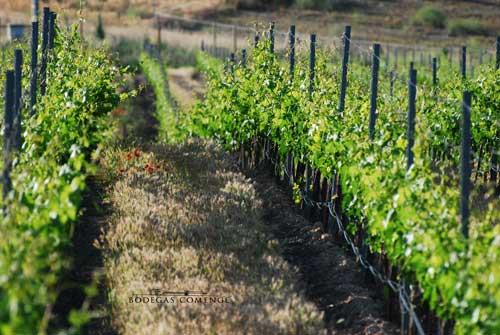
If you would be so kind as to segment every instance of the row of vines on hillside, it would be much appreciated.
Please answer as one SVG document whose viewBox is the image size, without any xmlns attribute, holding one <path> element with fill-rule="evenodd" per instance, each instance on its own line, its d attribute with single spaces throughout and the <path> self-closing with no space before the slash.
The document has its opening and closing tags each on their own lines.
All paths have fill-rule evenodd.
<svg viewBox="0 0 500 335">
<path fill-rule="evenodd" d="M 51 310 L 61 290 L 60 277 L 69 268 L 71 260 L 65 256 L 70 243 L 86 183 L 86 174 L 93 171 L 92 161 L 99 155 L 101 145 L 111 134 L 108 116 L 127 95 L 118 93 L 122 72 L 110 61 L 106 50 L 91 48 L 81 40 L 76 25 L 69 30 L 57 28 L 54 46 L 48 55 L 46 92 L 43 97 L 39 92 L 33 116 L 30 117 L 29 101 L 23 98 L 22 112 L 23 118 L 22 146 L 20 151 L 14 153 L 11 173 L 12 189 L 1 205 L 0 234 L 4 242 L 0 248 L 0 334 L 44 334 L 48 332 L 51 316 Z M 29 91 L 30 66 L 29 61 L 23 64 L 23 92 Z M 86 319 L 86 315 L 72 312 L 69 319 L 75 329 Z M 12 49 L 21 47 L 25 51 L 23 44 L 8 46 L 3 68 L 10 68 Z M 3 92 L 5 78 L 3 73 L 0 77 Z"/>
<path fill-rule="evenodd" d="M 338 113 L 340 66 L 331 63 L 331 55 L 320 51 L 317 55 L 312 95 L 308 91 L 310 75 L 307 57 L 299 58 L 294 73 L 270 51 L 270 41 L 261 41 L 254 50 L 251 61 L 227 66 L 203 53 L 199 58 L 199 64 L 208 77 L 208 91 L 204 101 L 198 104 L 192 114 L 190 127 L 197 135 L 217 138 L 228 150 L 252 149 L 258 141 L 265 140 L 275 144 L 282 163 L 291 153 L 296 163 L 313 166 L 328 180 L 340 175 L 343 214 L 349 219 L 348 229 L 353 233 L 361 229 L 368 233 L 367 242 L 372 252 L 385 253 L 393 265 L 399 266 L 404 276 L 420 286 L 427 302 L 440 317 L 455 320 L 456 334 L 492 334 L 500 332 L 500 247 L 499 202 L 489 189 L 490 180 L 487 175 L 489 160 L 477 163 L 477 170 L 483 177 L 477 182 L 488 195 L 472 194 L 477 205 L 472 208 L 469 239 L 462 234 L 458 207 L 460 194 L 457 173 L 459 164 L 461 95 L 466 90 L 473 92 L 472 145 L 474 153 L 500 147 L 500 139 L 496 130 L 499 119 L 500 72 L 484 66 L 474 80 L 465 80 L 451 73 L 436 86 L 431 85 L 429 78 L 420 77 L 417 92 L 417 119 L 414 163 L 408 171 L 406 157 L 406 107 L 408 103 L 407 85 L 396 84 L 390 94 L 388 74 L 382 74 L 378 99 L 376 129 L 373 140 L 369 139 L 368 125 L 370 106 L 369 68 L 356 64 L 350 65 L 348 87 L 344 112 Z M 295 189 L 303 188 L 303 178 L 299 176 Z"/>
</svg>

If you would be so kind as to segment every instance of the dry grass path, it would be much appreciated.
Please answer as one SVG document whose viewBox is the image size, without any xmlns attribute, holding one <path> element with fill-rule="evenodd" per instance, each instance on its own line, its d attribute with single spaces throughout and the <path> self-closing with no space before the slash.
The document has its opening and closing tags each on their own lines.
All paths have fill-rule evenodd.
<svg viewBox="0 0 500 335">
<path fill-rule="evenodd" d="M 112 170 L 123 170 L 116 182 L 109 190 L 108 196 L 114 212 L 108 222 L 100 242 L 111 300 L 115 328 L 122 334 L 184 334 L 188 335 L 207 334 L 274 334 L 321 334 L 325 332 L 321 313 L 312 302 L 308 301 L 300 288 L 297 271 L 282 258 L 278 244 L 263 218 L 263 205 L 252 182 L 241 173 L 236 172 L 230 157 L 213 144 L 199 141 L 189 141 L 179 146 L 153 145 L 143 152 L 133 153 L 131 160 L 124 151 L 109 151 L 102 164 Z M 178 297 L 174 301 L 161 299 L 160 303 L 145 303 L 143 299 L 133 299 L 137 295 L 168 292 L 202 291 L 213 297 L 226 297 L 224 303 L 191 303 Z"/>
</svg>

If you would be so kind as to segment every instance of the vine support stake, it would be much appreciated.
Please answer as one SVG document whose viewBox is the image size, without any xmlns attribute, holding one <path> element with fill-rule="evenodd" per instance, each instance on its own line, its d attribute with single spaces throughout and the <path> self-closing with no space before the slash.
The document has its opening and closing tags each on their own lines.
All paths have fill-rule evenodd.
<svg viewBox="0 0 500 335">
<path fill-rule="evenodd" d="M 273 54 L 274 54 L 275 50 L 275 33 L 274 28 L 275 30 L 275 22 L 271 22 L 270 27 L 269 33 L 270 43 L 270 53 Z"/>
<path fill-rule="evenodd" d="M 437 59 L 438 58 L 434 57 L 432 59 L 432 81 L 434 86 L 438 85 L 437 84 Z"/>
<path fill-rule="evenodd" d="M 55 24 L 56 20 L 57 14 L 53 12 L 50 12 L 49 21 L 49 35 L 48 48 L 49 50 L 53 50 L 54 49 L 54 45 L 56 30 Z"/>
<path fill-rule="evenodd" d="M 394 59 L 395 57 L 394 68 L 397 69 L 398 67 L 398 48 L 397 46 L 394 50 Z"/>
<path fill-rule="evenodd" d="M 315 63 L 316 59 L 315 56 L 316 38 L 316 34 L 311 34 L 310 37 L 310 58 L 309 85 L 309 98 L 312 99 L 312 94 L 314 89 L 315 71 Z"/>
<path fill-rule="evenodd" d="M 47 51 L 49 36 L 49 24 L 50 10 L 48 7 L 44 7 L 43 9 L 44 17 L 43 15 L 42 36 L 42 57 L 40 71 L 40 92 L 43 97 L 46 92 L 46 82 L 47 60 Z"/>
<path fill-rule="evenodd" d="M 466 79 L 466 73 L 467 59 L 467 55 L 466 57 L 467 50 L 466 46 L 463 46 L 461 51 L 461 70 L 462 78 Z"/>
<path fill-rule="evenodd" d="M 380 44 L 376 43 L 373 46 L 373 55 L 372 70 L 371 91 L 370 108 L 369 131 L 369 138 L 373 141 L 376 120 L 377 100 L 378 82 L 378 78 L 380 55 Z"/>
<path fill-rule="evenodd" d="M 407 168 L 409 169 L 413 165 L 414 159 L 413 147 L 414 143 L 415 122 L 416 112 L 416 96 L 417 74 L 417 70 L 413 69 L 410 72 L 410 76 L 408 92 L 409 92 L 409 100 L 407 122 L 407 148 L 406 152 L 407 160 Z"/>
<path fill-rule="evenodd" d="M 500 67 L 500 36 L 497 36 L 496 39 L 496 58 L 495 63 L 497 71 Z"/>
<path fill-rule="evenodd" d="M 21 150 L 21 135 L 22 131 L 21 127 L 22 117 L 21 113 L 22 113 L 21 99 L 22 95 L 22 74 L 23 58 L 23 54 L 22 50 L 16 49 L 14 53 L 15 53 L 14 66 L 14 85 L 15 89 L 14 98 L 15 96 L 14 105 L 14 115 L 13 142 L 13 146 L 14 150 Z"/>
<path fill-rule="evenodd" d="M 230 55 L 230 67 L 231 73 L 235 74 L 234 73 L 235 59 L 235 53 L 231 52 Z"/>
<path fill-rule="evenodd" d="M 13 114 L 14 100 L 14 71 L 10 70 L 6 71 L 5 100 L 4 132 L 3 165 L 2 176 L 3 188 L 2 192 L 4 201 L 6 199 L 11 189 L 10 169 L 11 167 L 11 147 L 13 124 L 14 112 Z"/>
<path fill-rule="evenodd" d="M 351 26 L 345 26 L 344 33 L 344 47 L 342 63 L 341 88 L 340 86 L 340 97 L 338 110 L 342 117 L 345 105 L 345 100 L 347 85 L 347 76 L 349 57 L 350 42 L 351 34 Z"/>
<path fill-rule="evenodd" d="M 394 87 L 395 75 L 395 71 L 393 70 L 391 70 L 389 74 L 390 76 L 389 81 L 390 79 L 390 96 L 392 97 L 394 94 Z"/>
<path fill-rule="evenodd" d="M 417 71 L 411 67 L 409 73 L 409 86 L 408 88 L 409 100 L 407 122 L 407 148 L 406 152 L 407 160 L 407 169 L 409 170 L 413 164 L 414 160 L 413 146 L 414 144 L 415 120 L 416 114 L 416 95 L 417 75 Z M 411 323 L 409 314 L 403 306 L 401 302 L 401 324 L 402 334 L 409 334 Z M 401 289 L 406 296 L 410 296 L 410 288 L 406 280 L 403 280 Z"/>
<path fill-rule="evenodd" d="M 295 68 L 295 39 L 296 29 L 295 25 L 291 25 L 289 33 L 289 63 L 290 61 L 289 73 L 292 81 L 293 80 Z M 287 158 L 288 184 L 291 185 L 293 184 L 293 177 L 294 163 L 292 153 L 288 151 Z"/>
<path fill-rule="evenodd" d="M 246 49 L 242 49 L 242 66 L 245 67 L 246 65 L 247 57 L 247 53 Z"/>
<path fill-rule="evenodd" d="M 295 65 L 295 37 L 296 29 L 295 25 L 291 25 L 290 27 L 289 38 L 289 57 L 290 65 L 289 72 L 291 77 L 293 77 L 294 73 Z"/>
<path fill-rule="evenodd" d="M 494 146 L 492 149 L 491 161 L 490 174 L 490 178 L 491 182 L 495 185 L 496 188 L 497 176 L 498 172 L 497 171 L 498 159 L 498 155 Z M 500 36 L 496 36 L 496 49 L 495 68 L 497 71 L 500 67 Z"/>
<path fill-rule="evenodd" d="M 254 29 L 255 29 L 254 36 L 254 48 L 257 48 L 259 40 L 259 37 L 257 24 L 255 24 Z"/>
<path fill-rule="evenodd" d="M 466 91 L 467 92 L 463 92 L 462 113 L 461 146 L 461 165 L 460 163 L 461 171 L 461 186 L 460 209 L 462 229 L 462 232 L 467 239 L 469 235 L 469 217 L 470 213 L 469 208 L 469 201 L 471 182 L 470 183 L 471 169 L 471 162 L 470 164 L 471 156 L 471 93 Z"/>
<path fill-rule="evenodd" d="M 38 52 L 37 53 L 39 38 L 39 24 L 37 20 L 32 22 L 31 46 L 30 81 L 30 114 L 33 115 L 34 113 L 34 109 L 36 104 L 37 86 L 37 80 Z M 38 16 L 34 14 L 34 18 Z"/>
</svg>

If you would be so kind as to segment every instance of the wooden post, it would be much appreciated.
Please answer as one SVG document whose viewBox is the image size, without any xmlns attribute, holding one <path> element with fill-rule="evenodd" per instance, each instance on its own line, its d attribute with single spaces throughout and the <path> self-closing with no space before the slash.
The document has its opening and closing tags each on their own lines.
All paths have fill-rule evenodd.
<svg viewBox="0 0 500 335">
<path fill-rule="evenodd" d="M 497 71 L 500 67 L 500 36 L 497 36 L 496 39 L 496 50 L 495 67 Z"/>
<path fill-rule="evenodd" d="M 374 137 L 374 132 L 376 119 L 377 105 L 378 78 L 380 54 L 380 44 L 375 43 L 373 46 L 372 75 L 371 86 L 370 113 L 369 126 L 369 137 L 372 141 Z"/>
<path fill-rule="evenodd" d="M 316 34 L 310 34 L 310 54 L 309 89 L 309 99 L 312 100 L 312 94 L 314 89 L 315 71 L 315 56 L 316 38 Z M 311 186 L 312 170 L 311 166 L 308 163 L 306 166 L 306 176 L 304 193 L 307 198 L 310 199 L 310 190 Z M 311 206 L 306 202 L 304 202 L 304 213 L 305 217 L 309 219 L 311 214 Z"/>
<path fill-rule="evenodd" d="M 312 94 L 314 89 L 315 71 L 315 56 L 316 38 L 316 34 L 311 34 L 310 37 L 310 56 L 309 87 L 309 99 L 312 99 Z"/>
<path fill-rule="evenodd" d="M 49 35 L 48 48 L 49 50 L 53 50 L 54 49 L 54 45 L 56 32 L 56 27 L 55 23 L 56 23 L 57 14 L 54 12 L 50 12 L 49 21 Z"/>
<path fill-rule="evenodd" d="M 438 85 L 437 84 L 437 59 L 438 58 L 434 57 L 432 59 L 432 81 L 434 86 Z"/>
<path fill-rule="evenodd" d="M 461 70 L 462 78 L 466 79 L 466 69 L 467 63 L 466 50 L 466 46 L 464 46 L 462 47 L 461 60 Z"/>
<path fill-rule="evenodd" d="M 397 69 L 398 67 L 398 50 L 397 46 L 394 50 L 394 56 L 395 60 L 394 69 Z"/>
<path fill-rule="evenodd" d="M 35 111 L 34 109 L 36 104 L 37 88 L 37 83 L 38 75 L 37 77 L 38 55 L 38 51 L 37 53 L 39 38 L 39 24 L 37 20 L 32 22 L 31 46 L 30 81 L 30 114 L 33 115 Z M 38 2 L 38 0 L 34 0 L 34 2 Z M 34 17 L 38 17 L 35 14 Z"/>
<path fill-rule="evenodd" d="M 497 148 L 493 147 L 491 151 L 492 151 L 491 156 L 491 165 L 489 173 L 490 173 L 490 180 L 496 188 L 498 169 L 498 159 Z M 500 67 L 500 36 L 497 36 L 496 39 L 495 66 L 495 70 L 496 68 L 497 72 Z"/>
<path fill-rule="evenodd" d="M 409 94 L 409 102 L 407 122 L 407 148 L 406 152 L 407 160 L 407 165 L 408 169 L 413 165 L 414 159 L 413 147 L 414 143 L 415 122 L 416 112 L 416 95 L 417 73 L 413 68 L 410 72 L 410 77 L 408 90 Z"/>
<path fill-rule="evenodd" d="M 390 96 L 392 97 L 394 94 L 394 88 L 395 74 L 393 69 L 391 72 L 390 70 Z"/>
<path fill-rule="evenodd" d="M 295 31 L 296 33 L 295 25 L 291 25 L 289 33 L 289 59 L 290 63 L 289 72 L 291 80 L 293 80 L 295 67 Z M 294 162 L 293 157 L 291 152 L 288 152 L 287 157 L 287 169 L 289 178 L 288 179 L 288 185 L 292 185 L 294 181 L 293 175 L 294 166 Z"/>
<path fill-rule="evenodd" d="M 10 169 L 11 167 L 11 147 L 14 111 L 14 71 L 8 70 L 10 71 L 6 71 L 5 100 L 4 133 L 3 158 L 3 165 L 2 176 L 3 188 L 2 192 L 4 201 L 6 199 L 11 189 Z"/>
<path fill-rule="evenodd" d="M 231 73 L 235 74 L 234 73 L 235 59 L 235 53 L 231 52 L 230 55 L 230 69 Z"/>
<path fill-rule="evenodd" d="M 349 57 L 350 42 L 351 32 L 351 26 L 345 26 L 344 33 L 344 48 L 342 64 L 342 70 L 341 81 L 340 94 L 339 105 L 338 110 L 342 118 L 342 116 L 345 106 L 345 100 L 347 85 L 347 77 Z"/>
<path fill-rule="evenodd" d="M 22 113 L 21 99 L 22 95 L 22 75 L 23 55 L 22 50 L 17 49 L 15 50 L 14 69 L 14 112 L 13 135 L 12 137 L 13 141 L 13 150 L 21 150 L 21 138 L 22 128 L 21 130 L 22 117 L 21 113 Z"/>
<path fill-rule="evenodd" d="M 269 34 L 270 42 L 270 53 L 274 54 L 275 50 L 275 34 L 274 30 L 275 28 L 275 24 L 273 21 L 270 26 Z"/>
<path fill-rule="evenodd" d="M 407 160 L 407 169 L 409 170 L 413 164 L 414 160 L 413 146 L 414 144 L 415 120 L 416 112 L 416 93 L 417 75 L 417 71 L 412 68 L 409 72 L 410 77 L 408 90 L 409 92 L 409 102 L 407 122 L 407 148 L 406 152 Z M 409 334 L 410 328 L 411 328 L 410 323 L 411 324 L 409 313 L 401 306 L 401 330 L 402 334 Z M 401 286 L 402 284 L 403 289 L 407 296 L 410 296 L 410 288 L 406 280 L 403 280 Z"/>
<path fill-rule="evenodd" d="M 247 53 L 246 49 L 242 49 L 242 66 L 245 67 L 246 65 L 247 57 Z"/>
<path fill-rule="evenodd" d="M 50 15 L 50 10 L 48 7 L 44 7 L 43 11 L 44 13 L 43 20 L 42 43 L 42 58 L 40 70 L 40 92 L 43 97 L 46 92 L 46 82 L 47 60 L 47 52 L 49 41 L 49 22 L 51 14 Z"/>
<path fill-rule="evenodd" d="M 461 186 L 460 209 L 462 228 L 462 232 L 467 239 L 469 235 L 469 218 L 470 214 L 469 209 L 470 183 L 471 169 L 471 114 L 471 92 L 463 92 L 462 115 L 462 127 L 461 135 L 462 139 L 461 144 Z"/>
<path fill-rule="evenodd" d="M 290 27 L 289 38 L 289 59 L 290 63 L 289 72 L 291 77 L 293 78 L 295 66 L 295 34 L 296 30 L 295 25 L 291 25 Z"/>
</svg>

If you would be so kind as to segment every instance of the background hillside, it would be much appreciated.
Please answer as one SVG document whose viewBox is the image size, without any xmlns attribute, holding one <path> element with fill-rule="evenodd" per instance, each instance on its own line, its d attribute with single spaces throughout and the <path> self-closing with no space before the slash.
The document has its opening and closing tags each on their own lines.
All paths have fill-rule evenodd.
<svg viewBox="0 0 500 335">
<path fill-rule="evenodd" d="M 95 22 L 100 13 L 106 25 L 121 26 L 135 26 L 138 21 L 151 20 L 155 10 L 192 18 L 211 19 L 223 22 L 250 25 L 256 22 L 266 22 L 275 20 L 279 29 L 286 30 L 290 24 L 296 23 L 298 31 L 306 33 L 316 32 L 320 35 L 339 34 L 344 24 L 351 24 L 353 28 L 353 36 L 362 39 L 409 44 L 444 45 L 442 44 L 459 45 L 466 43 L 477 43 L 488 44 L 500 30 L 500 2 L 492 0 L 453 1 L 449 0 L 430 1 L 396 0 L 375 1 L 371 0 L 298 0 L 276 1 L 241 0 L 203 0 L 187 1 L 165 0 L 87 0 L 83 14 L 90 23 Z M 30 11 L 30 0 L 0 0 L 0 14 L 2 21 L 24 21 L 29 19 Z M 77 18 L 81 0 L 57 1 L 41 1 L 56 9 L 68 20 Z"/>
</svg>

